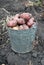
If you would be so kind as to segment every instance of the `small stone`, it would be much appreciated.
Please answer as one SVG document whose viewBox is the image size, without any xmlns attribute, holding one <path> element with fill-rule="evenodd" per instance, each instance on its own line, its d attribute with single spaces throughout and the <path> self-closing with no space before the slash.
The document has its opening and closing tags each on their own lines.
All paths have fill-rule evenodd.
<svg viewBox="0 0 44 65">
<path fill-rule="evenodd" d="M 38 65 L 41 65 L 41 63 L 38 63 Z"/>
<path fill-rule="evenodd" d="M 7 58 L 7 60 L 8 64 L 13 65 L 15 64 L 15 60 L 17 63 L 18 59 L 18 58 L 17 54 L 16 56 L 13 52 L 9 54 Z"/>
<path fill-rule="evenodd" d="M 44 65 L 44 57 L 41 61 L 41 64 Z"/>
<path fill-rule="evenodd" d="M 37 57 L 36 60 L 39 64 L 41 62 L 41 58 L 39 57 Z"/>
<path fill-rule="evenodd" d="M 36 52 L 32 54 L 33 57 L 37 57 L 37 52 Z"/>
<path fill-rule="evenodd" d="M 44 50 L 43 53 L 44 55 Z"/>
<path fill-rule="evenodd" d="M 44 56 L 41 54 L 38 56 L 41 58 Z"/>
<path fill-rule="evenodd" d="M 2 50 L 1 48 L 1 55 L 4 56 L 6 55 L 7 51 L 6 52 L 4 47 Z"/>
</svg>

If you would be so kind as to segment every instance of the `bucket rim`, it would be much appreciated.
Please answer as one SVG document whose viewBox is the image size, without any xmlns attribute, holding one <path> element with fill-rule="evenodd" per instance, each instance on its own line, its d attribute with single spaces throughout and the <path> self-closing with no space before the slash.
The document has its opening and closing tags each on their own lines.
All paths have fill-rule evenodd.
<svg viewBox="0 0 44 65">
<path fill-rule="evenodd" d="M 23 30 L 15 30 L 9 27 L 6 28 L 14 31 L 27 31 L 31 29 L 36 29 L 37 27 L 37 22 L 35 22 L 32 26 L 31 28 Z"/>
</svg>

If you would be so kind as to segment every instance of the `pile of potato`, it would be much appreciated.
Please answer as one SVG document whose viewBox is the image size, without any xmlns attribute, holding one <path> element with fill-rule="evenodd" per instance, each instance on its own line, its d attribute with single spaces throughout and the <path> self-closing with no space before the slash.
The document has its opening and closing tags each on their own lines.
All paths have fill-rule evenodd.
<svg viewBox="0 0 44 65">
<path fill-rule="evenodd" d="M 15 30 L 25 30 L 31 28 L 32 26 L 35 22 L 34 17 L 33 18 L 32 14 L 28 13 L 20 13 L 22 14 L 17 14 L 11 18 L 7 21 L 7 26 L 10 27 Z"/>
</svg>

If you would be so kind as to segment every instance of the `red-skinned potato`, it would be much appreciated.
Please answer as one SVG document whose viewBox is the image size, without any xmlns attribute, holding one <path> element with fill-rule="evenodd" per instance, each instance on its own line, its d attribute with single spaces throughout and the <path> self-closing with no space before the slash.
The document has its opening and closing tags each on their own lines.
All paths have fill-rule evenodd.
<svg viewBox="0 0 44 65">
<path fill-rule="evenodd" d="M 23 26 L 24 30 L 29 29 L 29 28 L 25 23 Z"/>
<path fill-rule="evenodd" d="M 30 28 L 34 23 L 34 18 L 31 18 L 27 23 L 27 24 Z"/>
<path fill-rule="evenodd" d="M 19 18 L 18 20 L 17 18 L 17 23 L 20 24 L 25 24 L 25 20 L 23 18 Z"/>
<path fill-rule="evenodd" d="M 7 26 L 9 27 L 13 27 L 17 25 L 17 21 L 15 20 L 11 20 L 7 22 Z"/>
<path fill-rule="evenodd" d="M 19 18 L 20 16 L 20 14 L 17 14 L 13 17 L 15 18 Z"/>
<path fill-rule="evenodd" d="M 26 20 L 29 20 L 30 18 L 30 14 L 28 13 L 23 13 L 19 16 L 22 18 Z"/>
<path fill-rule="evenodd" d="M 30 19 L 34 21 L 35 20 L 33 16 L 32 18 Z"/>
<path fill-rule="evenodd" d="M 20 25 L 19 28 L 19 30 L 24 30 L 23 25 Z"/>
<path fill-rule="evenodd" d="M 21 15 L 17 14 L 16 15 L 11 17 L 11 20 L 17 20 L 20 16 Z"/>
<path fill-rule="evenodd" d="M 20 25 L 19 30 L 25 30 L 29 29 L 29 28 L 25 23 L 24 25 Z"/>
</svg>

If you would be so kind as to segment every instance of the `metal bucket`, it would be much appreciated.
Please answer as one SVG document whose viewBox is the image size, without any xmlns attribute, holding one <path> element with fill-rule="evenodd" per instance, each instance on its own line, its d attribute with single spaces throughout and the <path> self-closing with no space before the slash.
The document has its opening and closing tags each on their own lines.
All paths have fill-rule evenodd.
<svg viewBox="0 0 44 65">
<path fill-rule="evenodd" d="M 35 38 L 35 35 L 37 28 L 36 22 L 32 27 L 26 30 L 14 30 L 10 28 L 8 28 L 8 32 L 10 37 L 11 45 L 12 50 L 19 53 L 23 53 L 30 52 L 33 48 L 33 43 L 31 42 L 33 42 Z"/>
</svg>

